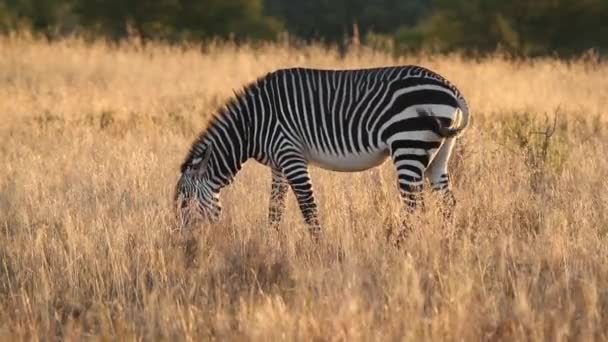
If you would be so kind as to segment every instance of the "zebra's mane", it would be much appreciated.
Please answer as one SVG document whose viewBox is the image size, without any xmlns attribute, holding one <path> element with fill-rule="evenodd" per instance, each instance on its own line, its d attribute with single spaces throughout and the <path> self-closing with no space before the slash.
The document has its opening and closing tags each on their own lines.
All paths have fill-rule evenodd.
<svg viewBox="0 0 608 342">
<path fill-rule="evenodd" d="M 271 72 L 247 84 L 239 89 L 233 91 L 234 95 L 229 98 L 224 104 L 214 111 L 209 120 L 205 129 L 200 133 L 191 146 L 183 162 L 180 167 L 180 172 L 183 173 L 192 165 L 194 160 L 203 156 L 205 152 L 207 143 L 206 140 L 209 130 L 216 125 L 219 120 L 230 113 L 238 112 L 239 108 L 247 107 L 247 96 L 265 84 Z"/>
</svg>

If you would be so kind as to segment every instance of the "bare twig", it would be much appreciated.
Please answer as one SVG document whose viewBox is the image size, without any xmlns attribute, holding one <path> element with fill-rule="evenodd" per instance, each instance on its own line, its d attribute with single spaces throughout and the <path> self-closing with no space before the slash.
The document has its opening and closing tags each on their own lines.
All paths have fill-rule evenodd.
<svg viewBox="0 0 608 342">
<path fill-rule="evenodd" d="M 535 170 L 533 170 L 534 176 L 534 186 L 538 189 L 544 189 L 545 173 L 545 165 L 547 161 L 549 148 L 551 139 L 556 130 L 558 117 L 560 109 L 559 105 L 555 111 L 553 123 L 551 126 L 549 123 L 549 117 L 546 113 L 545 127 L 544 131 L 540 131 L 530 132 L 533 134 L 538 134 L 543 136 L 543 141 L 541 146 L 540 153 L 538 153 L 532 150 L 532 165 Z"/>
<path fill-rule="evenodd" d="M 554 120 L 552 126 L 548 126 L 549 118 L 546 114 L 545 127 L 544 131 L 537 131 L 531 133 L 533 134 L 539 134 L 544 136 L 542 147 L 542 163 L 546 162 L 550 140 L 554 133 L 556 129 L 557 121 L 560 109 L 561 106 L 558 106 L 555 111 L 554 116 Z"/>
</svg>

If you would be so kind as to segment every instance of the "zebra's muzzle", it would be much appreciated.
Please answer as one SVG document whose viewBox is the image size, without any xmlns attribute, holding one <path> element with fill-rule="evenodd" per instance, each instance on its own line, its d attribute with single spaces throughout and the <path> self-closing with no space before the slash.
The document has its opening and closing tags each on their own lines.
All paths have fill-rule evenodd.
<svg viewBox="0 0 608 342">
<path fill-rule="evenodd" d="M 176 211 L 176 218 L 178 225 L 181 229 L 185 228 L 189 228 L 198 223 L 204 221 L 205 217 L 204 213 L 198 200 L 191 198 L 185 198 L 179 195 L 176 201 L 175 205 Z"/>
</svg>

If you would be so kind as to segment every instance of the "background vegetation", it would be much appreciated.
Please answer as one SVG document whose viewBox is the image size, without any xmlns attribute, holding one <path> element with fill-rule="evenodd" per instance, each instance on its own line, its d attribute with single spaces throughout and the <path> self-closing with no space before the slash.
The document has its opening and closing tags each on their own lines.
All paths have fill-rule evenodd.
<svg viewBox="0 0 608 342">
<path fill-rule="evenodd" d="M 0 339 L 221 340 L 409 341 L 542 340 L 608 340 L 608 125 L 608 62 L 608 0 L 353 0 L 349 1 L 321 0 L 2 0 L 0 8 Z M 444 227 L 430 193 L 426 210 L 417 216 L 414 231 L 400 250 L 392 246 L 400 204 L 391 163 L 367 172 L 343 174 L 312 168 L 326 240 L 311 244 L 291 193 L 287 214 L 279 232 L 269 230 L 266 222 L 270 170 L 250 162 L 222 195 L 226 213 L 218 224 L 184 234 L 176 231 L 171 202 L 180 162 L 211 114 L 240 86 L 271 70 L 283 67 L 355 68 L 413 63 L 432 68 L 457 84 L 470 102 L 472 121 L 450 162 L 458 204 L 455 225 Z"/>
<path fill-rule="evenodd" d="M 499 54 L 473 60 L 458 54 L 393 56 L 361 47 L 341 56 L 338 50 L 316 45 L 301 47 L 264 43 L 263 48 L 223 43 L 184 47 L 137 40 L 114 43 L 71 38 L 54 41 L 17 35 L 0 38 L 0 303 L 0 340 L 104 338 L 114 340 L 384 340 L 608 340 L 608 169 L 607 108 L 608 64 L 587 57 L 565 62 L 553 57 L 514 61 Z M 252 162 L 238 175 L 236 182 L 222 193 L 225 212 L 221 222 L 184 236 L 175 232 L 170 200 L 184 153 L 213 111 L 238 87 L 271 69 L 294 65 L 339 68 L 423 63 L 454 81 L 468 98 L 474 117 L 451 163 L 458 202 L 456 225 L 443 228 L 431 195 L 427 210 L 417 219 L 415 231 L 399 251 L 389 243 L 400 204 L 391 163 L 369 172 L 344 174 L 312 169 L 327 238 L 320 246 L 310 242 L 292 194 L 288 195 L 288 212 L 279 234 L 268 230 L 266 219 L 270 171 Z M 555 113 L 559 118 L 549 141 L 540 132 L 552 127 Z"/>
<path fill-rule="evenodd" d="M 343 46 L 353 38 L 360 43 L 398 53 L 422 49 L 441 52 L 457 50 L 485 53 L 499 49 L 520 56 L 556 55 L 569 56 L 578 55 L 590 49 L 605 55 L 608 44 L 608 0 L 516 0 L 512 1 L 492 0 L 357 0 L 344 1 L 315 0 L 305 1 L 277 0 L 27 0 L 5 0 L 0 3 L 0 29 L 5 32 L 26 27 L 52 38 L 73 34 L 103 35 L 114 40 L 136 35 L 145 40 L 161 39 L 171 42 L 208 40 L 216 37 L 242 40 L 275 40 L 284 38 L 287 31 L 291 40 L 322 41 Z"/>
</svg>

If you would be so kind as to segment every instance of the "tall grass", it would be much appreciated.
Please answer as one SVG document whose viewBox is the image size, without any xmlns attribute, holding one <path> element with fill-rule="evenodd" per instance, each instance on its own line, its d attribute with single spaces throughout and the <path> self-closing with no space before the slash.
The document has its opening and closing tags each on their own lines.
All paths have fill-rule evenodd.
<svg viewBox="0 0 608 342">
<path fill-rule="evenodd" d="M 354 51 L 342 59 L 337 52 L 316 46 L 297 49 L 271 44 L 261 48 L 221 45 L 201 48 L 129 43 L 117 45 L 75 39 L 49 43 L 23 36 L 0 38 L 0 339 L 50 339 L 191 340 L 208 339 L 231 340 L 527 340 L 608 339 L 608 120 L 608 64 L 585 59 L 570 61 L 547 59 L 512 61 L 499 55 L 472 61 L 458 55 L 393 57 L 367 50 Z M 175 233 L 170 200 L 180 163 L 194 137 L 205 126 L 207 118 L 235 89 L 268 71 L 287 66 L 346 68 L 421 63 L 448 77 L 465 93 L 474 119 L 451 162 L 458 205 L 455 226 L 442 227 L 432 195 L 413 232 L 399 250 L 386 241 L 387 231 L 394 227 L 400 203 L 390 162 L 382 166 L 379 173 L 332 173 L 315 168 L 312 172 L 326 238 L 320 245 L 310 241 L 292 195 L 279 233 L 269 230 L 266 223 L 270 171 L 250 161 L 222 196 L 225 209 L 221 222 L 186 237 Z M 547 145 L 540 134 L 558 112 L 557 126 Z"/>
</svg>

